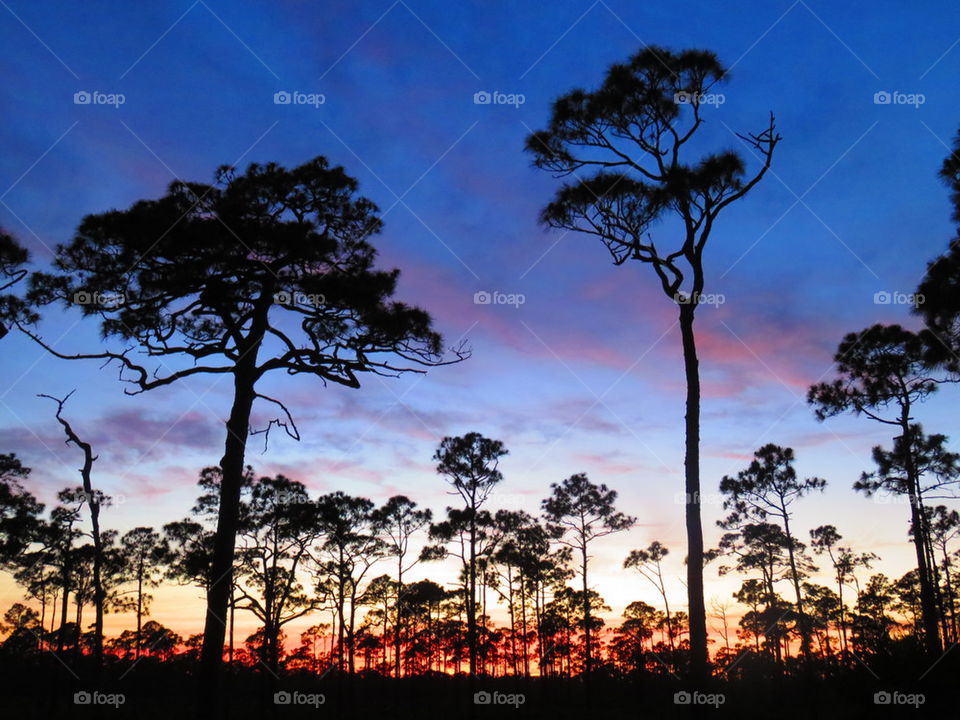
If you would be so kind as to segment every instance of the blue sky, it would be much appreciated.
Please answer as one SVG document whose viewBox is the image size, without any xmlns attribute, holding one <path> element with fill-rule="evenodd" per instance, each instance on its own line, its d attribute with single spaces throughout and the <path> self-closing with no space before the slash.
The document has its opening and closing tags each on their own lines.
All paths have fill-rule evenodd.
<svg viewBox="0 0 960 720">
<path fill-rule="evenodd" d="M 674 497 L 681 487 L 683 380 L 674 312 L 645 267 L 614 267 L 599 243 L 537 227 L 536 216 L 557 185 L 521 152 L 524 136 L 545 124 L 550 100 L 572 88 L 596 86 L 607 66 L 647 45 L 711 48 L 732 71 L 719 107 L 706 108 L 705 148 L 742 148 L 733 133 L 761 129 L 772 109 L 783 137 L 769 178 L 721 220 L 708 248 L 708 289 L 727 301 L 698 315 L 704 384 L 703 481 L 707 493 L 766 441 L 796 447 L 799 472 L 828 479 L 825 495 L 805 501 L 797 513 L 801 528 L 832 521 L 853 544 L 881 553 L 895 575 L 908 568 L 905 510 L 871 502 L 850 490 L 885 431 L 853 417 L 818 425 L 802 399 L 807 385 L 829 375 L 832 353 L 843 334 L 877 322 L 915 323 L 904 306 L 874 304 L 875 292 L 912 292 L 925 267 L 952 235 L 946 192 L 935 176 L 959 123 L 960 8 L 953 3 L 872 2 L 869 13 L 827 2 L 639 3 L 617 1 L 537 3 L 360 2 L 351 4 L 166 2 L 143 7 L 111 1 L 88 5 L 10 0 L 0 10 L 5 150 L 0 158 L 0 224 L 31 248 L 37 268 L 49 262 L 51 247 L 68 240 L 82 216 L 159 196 L 174 177 L 207 182 L 218 165 L 273 160 L 291 167 L 321 153 L 359 179 L 362 191 L 385 211 L 386 230 L 377 240 L 383 265 L 401 267 L 400 295 L 431 310 L 448 341 L 468 338 L 475 356 L 461 365 L 391 382 L 372 379 L 358 392 L 283 377 L 270 386 L 295 412 L 304 440 L 300 444 L 275 436 L 265 454 L 254 439 L 250 460 L 261 473 L 283 471 L 320 491 L 339 489 L 382 499 L 400 490 L 438 511 L 448 502 L 429 459 L 441 436 L 478 430 L 507 442 L 506 480 L 493 505 L 536 509 L 549 484 L 581 470 L 617 489 L 639 526 L 598 550 L 598 586 L 611 583 L 627 550 L 659 537 L 674 549 L 674 574 L 682 573 L 682 512 Z M 35 467 L 34 490 L 46 500 L 75 479 L 76 460 L 57 434 L 49 403 L 34 395 L 78 390 L 67 409 L 98 445 L 102 484 L 126 500 L 111 511 L 115 525 L 161 524 L 186 514 L 198 469 L 219 459 L 229 383 L 202 378 L 140 398 L 125 397 L 113 371 L 47 358 L 25 338 L 12 334 L 1 344 L 0 451 L 15 450 Z M 98 330 L 72 313 L 47 316 L 43 334 L 66 351 L 96 347 Z M 954 391 L 946 391 L 919 413 L 928 428 L 950 434 Z M 607 593 L 615 610 L 649 593 L 638 578 Z M 478 290 L 524 294 L 520 307 L 474 304 Z M 276 105 L 272 96 L 279 91 L 323 94 L 323 105 Z M 524 95 L 521 106 L 473 104 L 480 90 Z M 74 104 L 75 92 L 123 94 L 121 106 Z M 874 103 L 876 92 L 924 95 L 919 106 Z M 713 541 L 720 508 L 707 504 L 703 519 Z M 707 593 L 727 594 L 728 582 L 712 579 Z"/>
</svg>

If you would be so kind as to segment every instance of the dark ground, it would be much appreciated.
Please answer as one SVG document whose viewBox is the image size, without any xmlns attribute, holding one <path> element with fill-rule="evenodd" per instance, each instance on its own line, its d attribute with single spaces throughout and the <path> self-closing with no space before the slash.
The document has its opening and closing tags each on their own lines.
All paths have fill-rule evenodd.
<svg viewBox="0 0 960 720">
<path fill-rule="evenodd" d="M 568 718 L 602 718 L 606 720 L 655 720 L 677 718 L 857 719 L 862 718 L 960 718 L 960 666 L 948 656 L 922 682 L 904 683 L 877 680 L 867 671 L 841 678 L 807 681 L 792 677 L 759 681 L 716 682 L 697 697 L 701 704 L 676 704 L 673 697 L 687 687 L 676 679 L 656 677 L 629 679 L 596 678 L 588 688 L 578 679 L 477 679 L 473 685 L 464 677 L 413 677 L 397 681 L 375 675 L 348 678 L 330 674 L 320 679 L 312 675 L 286 677 L 278 681 L 268 675 L 246 670 L 227 678 L 225 696 L 229 718 L 384 718 L 438 720 L 501 718 L 558 720 Z M 129 661 L 105 670 L 99 682 L 84 668 L 74 668 L 79 680 L 51 654 L 38 662 L 0 661 L 0 718 L 82 718 L 187 720 L 194 717 L 194 684 L 185 667 L 144 660 L 131 669 Z M 874 704 L 874 694 L 898 691 L 900 704 Z M 498 693 L 499 704 L 474 704 L 474 693 Z M 74 703 L 75 692 L 100 693 L 87 705 Z M 924 693 L 924 703 L 918 707 L 902 704 L 910 693 Z M 274 692 L 290 692 L 290 704 L 274 704 Z M 719 692 L 725 697 L 719 707 L 709 704 Z M 123 693 L 123 703 L 116 707 L 109 703 Z M 881 677 L 894 669 L 880 667 Z"/>
</svg>

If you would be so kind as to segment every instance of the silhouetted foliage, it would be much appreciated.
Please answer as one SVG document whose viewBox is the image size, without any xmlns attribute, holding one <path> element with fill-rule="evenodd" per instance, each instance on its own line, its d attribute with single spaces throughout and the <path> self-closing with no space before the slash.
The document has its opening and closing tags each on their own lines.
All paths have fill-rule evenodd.
<svg viewBox="0 0 960 720">
<path fill-rule="evenodd" d="M 136 394 L 202 373 L 232 375 L 234 392 L 221 468 L 223 473 L 204 636 L 204 684 L 214 692 L 224 639 L 243 468 L 252 407 L 257 398 L 275 403 L 283 413 L 266 428 L 276 425 L 298 439 L 297 429 L 283 404 L 257 390 L 258 381 L 272 371 L 308 375 L 356 389 L 363 373 L 393 376 L 443 363 L 440 338 L 425 311 L 391 300 L 400 273 L 375 269 L 376 252 L 366 239 L 382 229 L 376 205 L 356 194 L 357 182 L 321 156 L 290 171 L 275 164 L 252 164 L 243 175 L 221 166 L 212 185 L 175 181 L 161 200 L 136 202 L 130 209 L 85 217 L 72 243 L 58 246 L 54 274 L 34 274 L 29 297 L 38 305 L 59 301 L 99 320 L 104 338 L 132 344 L 130 348 L 70 356 L 56 351 L 31 330 L 24 330 L 58 357 L 93 358 L 116 362 Z M 163 360 L 155 371 L 136 358 L 135 352 Z M 458 348 L 455 360 L 465 357 Z"/>
<path fill-rule="evenodd" d="M 699 431 L 700 423 L 700 375 L 693 324 L 696 308 L 703 301 L 706 282 L 703 251 L 721 211 L 746 195 L 765 176 L 780 138 L 771 112 L 768 125 L 758 133 L 739 136 L 745 147 L 760 158 L 761 167 L 750 176 L 741 155 L 731 150 L 690 158 L 704 128 L 701 107 L 705 95 L 726 80 L 727 72 L 714 53 L 704 50 L 673 51 L 647 45 L 625 63 L 610 66 L 602 84 L 593 91 L 575 89 L 554 101 L 548 128 L 528 135 L 525 146 L 537 167 L 574 180 L 563 185 L 540 214 L 542 224 L 599 237 L 618 266 L 632 260 L 651 265 L 666 296 L 678 304 L 687 390 L 685 467 L 686 521 L 688 542 L 687 587 L 691 617 L 692 675 L 701 679 L 707 675 L 707 640 L 703 585 L 703 540 L 700 513 Z M 675 222 L 656 234 L 667 239 L 653 240 L 653 228 L 670 218 Z"/>
<path fill-rule="evenodd" d="M 893 457 L 898 458 L 903 474 L 902 488 L 910 501 L 911 525 L 916 531 L 915 545 L 923 609 L 924 642 L 929 655 L 936 655 L 941 649 L 936 591 L 923 530 L 919 463 L 920 427 L 912 422 L 914 406 L 936 392 L 940 384 L 950 379 L 939 368 L 931 367 L 924 338 L 897 325 L 875 325 L 859 333 L 849 333 L 840 344 L 834 358 L 840 377 L 832 382 L 816 384 L 809 389 L 807 398 L 819 421 L 846 412 L 864 415 L 878 422 L 899 428 L 901 434 L 894 439 Z"/>
</svg>

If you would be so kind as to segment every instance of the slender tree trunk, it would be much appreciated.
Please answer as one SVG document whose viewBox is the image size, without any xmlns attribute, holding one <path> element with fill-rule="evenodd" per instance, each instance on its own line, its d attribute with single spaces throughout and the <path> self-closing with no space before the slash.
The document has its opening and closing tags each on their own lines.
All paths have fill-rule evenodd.
<svg viewBox="0 0 960 720">
<path fill-rule="evenodd" d="M 203 644 L 198 675 L 200 695 L 198 709 L 200 717 L 213 718 L 220 700 L 220 674 L 226 629 L 226 617 L 233 584 L 233 569 L 241 490 L 243 480 L 246 444 L 248 435 L 250 414 L 255 396 L 253 371 L 255 364 L 255 352 L 248 352 L 234 372 L 234 401 L 226 426 L 227 432 L 224 455 L 221 461 L 221 482 L 217 526 L 215 534 L 210 583 L 208 591 Z"/>
<path fill-rule="evenodd" d="M 41 605 L 40 624 L 41 632 L 37 639 L 37 650 L 39 651 L 43 649 L 43 632 L 45 629 L 46 611 L 47 603 L 47 594 L 45 586 L 44 584 L 41 596 Z"/>
<path fill-rule="evenodd" d="M 838 592 L 839 618 L 842 647 L 842 651 L 845 657 L 849 649 L 848 648 L 845 617 L 845 611 L 843 599 L 843 579 L 842 575 L 838 573 Z"/>
<path fill-rule="evenodd" d="M 61 601 L 60 624 L 58 636 L 57 647 L 58 653 L 62 653 L 65 645 L 66 624 L 68 615 L 70 587 L 71 564 L 68 560 L 70 549 L 68 546 L 65 551 L 61 578 L 63 591 Z M 66 532 L 70 533 L 70 527 Z"/>
<path fill-rule="evenodd" d="M 508 602 L 510 625 L 510 643 L 512 666 L 514 676 L 518 675 L 518 659 L 516 629 L 516 619 L 514 589 L 511 567 L 507 566 L 508 595 Z"/>
<path fill-rule="evenodd" d="M 103 658 L 103 630 L 105 593 L 102 580 L 102 563 L 103 549 L 99 523 L 100 505 L 93 497 L 88 471 L 84 480 L 85 491 L 89 494 L 94 551 L 93 566 L 94 607 L 95 613 L 93 657 L 95 666 L 99 668 L 102 664 Z"/>
<path fill-rule="evenodd" d="M 353 585 L 354 590 L 351 596 L 348 635 L 348 660 L 349 672 L 351 676 L 355 674 L 355 625 L 356 603 L 356 595 L 355 591 L 356 585 Z"/>
<path fill-rule="evenodd" d="M 521 617 L 522 639 L 523 665 L 525 678 L 530 676 L 528 645 L 528 634 L 526 606 L 526 585 L 524 576 L 521 572 L 520 585 L 520 603 Z"/>
<path fill-rule="evenodd" d="M 658 565 L 657 574 L 662 598 L 664 602 L 667 623 L 667 627 L 669 630 L 668 636 L 669 646 L 671 651 L 675 650 L 673 639 L 673 628 L 669 604 L 661 572 Z"/>
<path fill-rule="evenodd" d="M 690 677 L 695 682 L 703 682 L 708 677 L 708 664 L 706 614 L 703 583 L 703 536 L 701 520 L 699 452 L 700 412 L 700 389 L 699 366 L 693 327 L 695 302 L 680 305 L 680 321 L 686 382 L 685 453 L 686 528 L 688 545 L 687 560 L 687 585 L 689 612 L 691 661 L 690 666 Z"/>
<path fill-rule="evenodd" d="M 403 555 L 400 553 L 398 561 L 397 594 L 395 617 L 395 641 L 394 664 L 394 676 L 400 678 L 401 666 L 400 659 L 401 655 L 402 633 L 401 606 L 401 599 L 403 591 L 402 576 L 403 578 Z"/>
<path fill-rule="evenodd" d="M 901 423 L 905 453 L 904 461 L 907 474 L 908 495 L 910 503 L 914 545 L 916 553 L 921 597 L 922 620 L 924 631 L 924 645 L 928 654 L 932 656 L 940 654 L 941 649 L 939 638 L 939 627 L 935 594 L 931 581 L 931 573 L 927 562 L 925 525 L 919 493 L 919 478 L 914 459 L 912 431 L 909 424 L 909 405 L 904 405 Z"/>
<path fill-rule="evenodd" d="M 947 607 L 950 618 L 950 631 L 949 638 L 956 643 L 957 635 L 956 606 L 953 587 L 952 576 L 950 572 L 950 562 L 945 542 L 942 549 L 943 559 L 944 576 L 946 585 Z"/>
<path fill-rule="evenodd" d="M 583 596 L 583 612 L 585 639 L 585 678 L 590 679 L 592 671 L 591 624 L 590 602 L 588 591 L 588 580 L 587 573 L 588 569 L 587 548 L 585 542 L 581 547 L 582 556 L 581 563 L 582 586 Z"/>
<path fill-rule="evenodd" d="M 794 543 L 785 507 L 783 511 L 784 529 L 788 544 L 788 554 L 796 600 L 797 609 L 799 617 L 799 627 L 801 635 L 801 648 L 805 663 L 810 670 L 811 654 L 811 646 L 810 629 L 807 617 L 804 610 L 799 576 L 795 559 Z"/>
<path fill-rule="evenodd" d="M 75 592 L 74 599 L 76 606 L 75 624 L 77 629 L 77 637 L 73 649 L 73 654 L 74 662 L 77 663 L 83 654 L 83 647 L 82 642 L 83 630 L 82 619 L 85 602 L 83 592 Z M 83 588 L 84 592 L 87 589 Z"/>
<path fill-rule="evenodd" d="M 235 587 L 231 585 L 229 612 L 229 634 L 228 657 L 228 665 L 232 668 L 234 662 L 235 640 L 235 634 L 234 630 L 235 626 Z"/>
<path fill-rule="evenodd" d="M 477 646 L 476 607 L 475 603 L 476 597 L 476 508 L 473 506 L 469 534 L 469 548 L 468 585 L 466 603 L 469 663 L 469 676 L 472 680 L 476 676 L 477 666 Z"/>
<path fill-rule="evenodd" d="M 337 635 L 338 639 L 337 650 L 337 665 L 338 671 L 342 672 L 344 663 L 345 624 L 345 602 L 346 604 L 344 585 L 341 578 L 338 596 L 338 630 Z"/>
<path fill-rule="evenodd" d="M 141 652 L 142 623 L 143 573 L 142 567 L 138 568 L 137 603 L 137 621 L 136 638 L 135 659 L 139 660 Z"/>
</svg>

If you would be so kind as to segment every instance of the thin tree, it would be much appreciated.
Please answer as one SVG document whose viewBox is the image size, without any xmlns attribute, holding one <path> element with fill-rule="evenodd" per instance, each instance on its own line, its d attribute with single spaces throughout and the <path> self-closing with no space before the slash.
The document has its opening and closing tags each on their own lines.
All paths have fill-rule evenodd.
<svg viewBox="0 0 960 720">
<path fill-rule="evenodd" d="M 158 586 L 162 576 L 160 572 L 164 558 L 162 538 L 153 528 L 140 526 L 129 531 L 120 537 L 120 554 L 126 567 L 127 575 L 135 584 L 135 600 L 136 626 L 134 654 L 136 660 L 140 658 L 142 645 L 142 625 L 143 617 L 149 614 L 149 607 L 153 597 L 145 591 L 145 588 Z"/>
<path fill-rule="evenodd" d="M 207 597 L 200 689 L 205 711 L 219 700 L 217 688 L 230 595 L 241 486 L 252 407 L 258 399 L 277 405 L 280 415 L 267 426 L 282 426 L 292 437 L 300 437 L 286 406 L 257 389 L 263 377 L 273 372 L 318 377 L 321 381 L 358 389 L 363 373 L 393 376 L 448 362 L 441 356 L 442 343 L 425 311 L 392 300 L 400 272 L 375 269 L 376 252 L 366 239 L 383 227 L 375 204 L 355 194 L 358 182 L 320 156 L 290 171 L 276 164 L 252 164 L 243 175 L 221 166 L 212 185 L 175 181 L 160 200 L 140 201 L 127 210 L 85 217 L 72 243 L 57 247 L 54 274 L 34 274 L 29 297 L 36 306 L 58 301 L 100 318 L 103 337 L 128 344 L 126 348 L 86 354 L 65 354 L 52 347 L 24 322 L 17 325 L 58 358 L 116 361 L 135 395 L 201 374 L 226 375 L 233 381 L 233 398 L 226 429 L 211 585 Z M 466 355 L 459 349 L 451 363 Z"/>
<path fill-rule="evenodd" d="M 109 501 L 100 491 L 95 492 L 92 483 L 93 466 L 98 458 L 93 452 L 92 446 L 78 436 L 70 422 L 63 417 L 64 406 L 73 392 L 61 399 L 43 393 L 38 396 L 52 400 L 58 405 L 55 416 L 66 436 L 66 445 L 76 445 L 83 455 L 83 464 L 79 470 L 81 477 L 85 503 L 89 509 L 93 547 L 92 579 L 95 614 L 93 656 L 95 665 L 99 667 L 103 660 L 103 630 L 104 608 L 106 595 L 104 589 L 103 576 L 104 552 L 100 524 L 101 505 Z"/>
<path fill-rule="evenodd" d="M 694 328 L 695 311 L 705 296 L 706 278 L 703 261 L 704 250 L 721 212 L 748 193 L 766 174 L 780 139 L 771 113 L 767 126 L 757 134 L 739 135 L 747 150 L 759 156 L 760 168 L 748 176 L 742 156 L 731 150 L 691 158 L 700 141 L 704 97 L 728 76 L 715 54 L 702 50 L 671 51 L 649 46 L 625 63 L 612 65 L 601 86 L 594 91 L 574 90 L 554 101 L 549 128 L 529 135 L 525 149 L 534 156 L 534 166 L 574 180 L 564 185 L 541 213 L 541 221 L 548 226 L 598 236 L 618 266 L 630 260 L 651 265 L 666 296 L 678 304 L 686 383 L 685 456 L 686 523 L 688 545 L 687 580 L 691 626 L 692 675 L 705 678 L 708 665 L 706 618 L 703 588 L 703 543 L 700 506 L 699 436 L 700 432 L 700 375 Z M 655 224 L 671 217 L 675 222 L 661 233 L 675 239 L 655 241 L 649 232 Z"/>
<path fill-rule="evenodd" d="M 732 556 L 736 559 L 735 568 L 740 573 L 760 572 L 760 581 L 750 579 L 744 582 L 741 589 L 745 598 L 752 598 L 749 604 L 757 606 L 752 620 L 759 620 L 759 625 L 777 662 L 781 661 L 782 653 L 779 640 L 787 634 L 782 631 L 784 619 L 796 612 L 779 597 L 775 586 L 778 581 L 791 577 L 792 566 L 787 551 L 789 543 L 782 527 L 766 521 L 740 524 L 734 532 L 724 533 L 719 543 L 719 553 Z M 801 573 L 809 569 L 807 564 L 800 565 L 800 554 L 796 552 L 794 561 Z M 718 571 L 721 576 L 726 575 L 732 568 L 720 565 Z M 763 606 L 762 613 L 757 609 L 762 602 Z"/>
<path fill-rule="evenodd" d="M 405 496 L 397 495 L 388 499 L 384 505 L 373 512 L 373 520 L 385 533 L 385 550 L 388 555 L 396 558 L 396 573 L 394 615 L 394 677 L 401 677 L 401 651 L 403 639 L 401 604 L 404 574 L 413 568 L 419 561 L 419 557 L 408 560 L 411 539 L 419 531 L 430 524 L 433 512 L 428 509 L 417 509 L 417 504 Z"/>
<path fill-rule="evenodd" d="M 363 601 L 364 581 L 373 566 L 386 556 L 385 544 L 380 535 L 380 528 L 374 516 L 374 503 L 367 498 L 350 496 L 340 491 L 321 496 L 316 502 L 315 511 L 320 542 L 314 553 L 317 578 L 327 578 L 334 603 L 338 625 L 337 668 L 343 670 L 345 648 L 347 668 L 352 675 L 355 671 L 357 610 Z"/>
<path fill-rule="evenodd" d="M 668 625 L 672 625 L 671 614 L 662 569 L 662 561 L 670 551 L 658 541 L 653 541 L 647 549 L 631 550 L 623 565 L 624 569 L 634 569 L 657 589 L 663 600 L 666 618 Z M 674 650 L 672 633 L 669 638 L 671 651 Z"/>
<path fill-rule="evenodd" d="M 802 546 L 791 529 L 792 506 L 795 501 L 812 492 L 822 491 L 826 484 L 825 480 L 816 477 L 799 479 L 793 464 L 795 459 L 793 450 L 772 444 L 767 444 L 756 451 L 750 466 L 735 477 L 725 476 L 720 482 L 720 492 L 726 496 L 723 507 L 731 513 L 717 524 L 727 529 L 734 529 L 749 523 L 762 523 L 774 518 L 782 527 L 790 570 L 790 578 L 794 588 L 801 638 L 801 649 L 807 663 L 811 662 L 811 630 L 804 608 L 801 586 L 801 575 L 797 559 L 798 551 Z"/>
<path fill-rule="evenodd" d="M 915 452 L 916 444 L 913 413 L 915 405 L 937 391 L 939 384 L 950 378 L 929 365 L 929 345 L 922 337 L 897 325 L 875 325 L 860 332 L 846 335 L 834 356 L 839 376 L 834 382 L 816 384 L 809 389 L 807 399 L 819 421 L 847 412 L 865 416 L 877 422 L 895 427 L 901 432 L 894 442 L 899 451 L 904 472 L 904 488 L 911 502 L 911 524 L 918 534 L 915 544 L 921 594 L 925 648 L 931 656 L 940 652 L 940 644 L 935 590 L 924 544 L 923 527 L 924 520 L 920 505 L 920 480 Z"/>
<path fill-rule="evenodd" d="M 608 488 L 605 484 L 595 484 L 589 480 L 586 474 L 580 473 L 571 476 L 560 483 L 551 483 L 551 495 L 542 501 L 541 506 L 549 529 L 558 542 L 579 554 L 579 570 L 581 583 L 582 621 L 585 637 L 584 671 L 587 678 L 591 676 L 593 665 L 591 608 L 592 604 L 588 578 L 589 552 L 592 542 L 602 537 L 629 529 L 636 519 L 616 510 L 617 492 Z"/>
<path fill-rule="evenodd" d="M 949 510 L 943 504 L 930 509 L 930 518 L 928 524 L 931 542 L 935 549 L 940 551 L 941 565 L 944 575 L 944 590 L 946 611 L 944 615 L 945 637 L 957 642 L 958 632 L 956 608 L 956 590 L 952 573 L 953 562 L 948 549 L 950 542 L 960 535 L 960 514 L 955 510 Z"/>
<path fill-rule="evenodd" d="M 459 554 L 464 575 L 464 599 L 467 622 L 467 636 L 470 678 L 475 677 L 478 667 L 478 628 L 477 595 L 479 562 L 493 551 L 489 530 L 495 526 L 491 515 L 480 511 L 493 489 L 504 478 L 498 466 L 500 458 L 508 454 L 501 441 L 487 438 L 475 431 L 462 436 L 443 438 L 433 457 L 437 471 L 453 489 L 450 493 L 459 496 L 463 503 L 463 509 L 447 508 L 448 518 L 446 522 L 431 525 L 430 538 L 447 544 L 459 535 L 465 541 Z M 437 545 L 427 549 L 424 558 L 437 559 L 445 554 Z"/>
<path fill-rule="evenodd" d="M 860 567 L 869 569 L 872 563 L 880 557 L 870 552 L 855 554 L 851 547 L 838 545 L 842 538 L 834 525 L 824 525 L 810 530 L 812 548 L 817 555 L 826 553 L 830 560 L 837 586 L 838 608 L 838 623 L 844 654 L 848 651 L 847 636 L 846 607 L 843 598 L 844 588 L 855 576 L 856 569 Z"/>
<path fill-rule="evenodd" d="M 909 425 L 909 435 L 895 437 L 892 449 L 888 450 L 876 445 L 872 453 L 876 468 L 872 473 L 864 472 L 854 485 L 854 489 L 863 492 L 869 497 L 881 490 L 890 495 L 906 496 L 910 504 L 911 516 L 909 530 L 918 558 L 924 562 L 917 567 L 922 615 L 927 612 L 924 602 L 924 584 L 927 583 L 934 599 L 938 622 L 943 620 L 937 566 L 929 523 L 931 509 L 925 502 L 929 498 L 956 497 L 950 491 L 960 480 L 960 455 L 946 450 L 947 437 L 941 434 L 926 435 L 919 423 Z M 923 622 L 925 632 L 928 626 Z"/>
<path fill-rule="evenodd" d="M 263 661 L 272 676 L 277 674 L 281 652 L 280 639 L 284 626 L 320 607 L 320 602 L 313 594 L 305 592 L 300 577 L 311 556 L 312 547 L 322 532 L 305 486 L 282 475 L 274 477 L 261 477 L 246 487 L 241 499 L 240 519 L 238 539 L 235 604 L 237 608 L 249 611 L 262 623 L 263 639 Z"/>
</svg>

